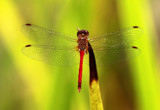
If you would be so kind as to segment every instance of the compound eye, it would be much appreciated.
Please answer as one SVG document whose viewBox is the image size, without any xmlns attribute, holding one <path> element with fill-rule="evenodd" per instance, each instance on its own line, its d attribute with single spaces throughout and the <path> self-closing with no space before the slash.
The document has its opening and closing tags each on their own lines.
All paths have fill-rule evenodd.
<svg viewBox="0 0 160 110">
<path fill-rule="evenodd" d="M 87 37 L 89 34 L 89 32 L 87 30 L 86 33 Z"/>
<path fill-rule="evenodd" d="M 89 32 L 86 30 L 84 30 L 83 33 L 86 37 L 87 36 L 89 35 Z"/>
<path fill-rule="evenodd" d="M 77 36 L 81 35 L 82 33 L 83 32 L 79 31 L 77 32 Z"/>
</svg>

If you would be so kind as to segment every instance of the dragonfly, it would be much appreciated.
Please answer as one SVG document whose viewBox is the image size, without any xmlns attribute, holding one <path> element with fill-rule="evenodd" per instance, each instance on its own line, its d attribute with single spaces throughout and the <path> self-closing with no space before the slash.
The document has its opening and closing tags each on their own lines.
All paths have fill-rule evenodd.
<svg viewBox="0 0 160 110">
<path fill-rule="evenodd" d="M 79 93 L 81 90 L 82 79 L 83 61 L 87 63 L 89 62 L 88 59 L 88 50 L 92 48 L 94 52 L 97 66 L 105 66 L 112 63 L 126 59 L 132 58 L 140 54 L 140 49 L 136 46 L 132 44 L 132 43 L 140 37 L 142 33 L 142 29 L 141 28 L 137 26 L 133 26 L 116 31 L 117 32 L 103 34 L 92 37 L 89 37 L 89 31 L 85 30 L 80 30 L 78 27 L 77 37 L 75 37 L 57 32 L 32 24 L 24 24 L 22 27 L 22 31 L 26 37 L 35 42 L 32 44 L 25 45 L 22 49 L 22 53 L 27 56 L 37 60 L 42 61 L 49 64 L 59 66 L 72 66 L 79 63 L 78 87 L 78 89 Z M 90 45 L 87 44 L 89 43 Z"/>
</svg>

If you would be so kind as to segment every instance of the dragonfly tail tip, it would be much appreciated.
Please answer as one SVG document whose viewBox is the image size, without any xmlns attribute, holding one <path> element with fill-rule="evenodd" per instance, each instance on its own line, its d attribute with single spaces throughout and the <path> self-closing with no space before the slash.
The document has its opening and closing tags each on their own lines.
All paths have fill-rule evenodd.
<svg viewBox="0 0 160 110">
<path fill-rule="evenodd" d="M 78 92 L 82 91 L 81 90 L 81 87 L 78 87 Z"/>
</svg>

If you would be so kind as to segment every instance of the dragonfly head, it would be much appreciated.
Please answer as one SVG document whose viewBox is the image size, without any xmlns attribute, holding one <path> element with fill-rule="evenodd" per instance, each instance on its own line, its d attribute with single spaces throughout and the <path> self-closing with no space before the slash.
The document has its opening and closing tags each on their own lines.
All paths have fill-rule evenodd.
<svg viewBox="0 0 160 110">
<path fill-rule="evenodd" d="M 88 38 L 89 34 L 90 33 L 86 30 L 79 30 L 79 29 L 78 27 L 77 37 L 84 38 Z"/>
</svg>

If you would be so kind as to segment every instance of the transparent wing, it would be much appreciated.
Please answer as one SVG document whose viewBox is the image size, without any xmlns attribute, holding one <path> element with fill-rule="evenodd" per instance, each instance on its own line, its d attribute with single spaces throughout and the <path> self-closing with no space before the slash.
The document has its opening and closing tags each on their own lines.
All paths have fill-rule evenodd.
<svg viewBox="0 0 160 110">
<path fill-rule="evenodd" d="M 36 25 L 32 24 L 24 24 L 21 29 L 25 36 L 37 43 L 40 44 L 55 45 L 60 44 L 58 43 L 62 43 L 64 46 L 64 44 L 73 43 L 75 44 L 77 40 L 77 39 L 67 35 L 61 33 L 55 32 L 51 30 L 46 29 Z"/>
<path fill-rule="evenodd" d="M 42 61 L 49 64 L 53 65 L 66 66 L 71 66 L 76 64 L 79 63 L 79 58 L 80 60 L 79 56 L 80 56 L 78 51 L 75 51 L 74 45 L 73 47 L 65 46 L 60 46 L 44 45 L 39 45 L 33 44 L 31 45 L 26 45 L 26 46 L 22 48 L 22 53 L 27 56 L 37 60 Z"/>
<path fill-rule="evenodd" d="M 126 46 L 130 45 L 130 43 L 136 40 L 140 37 L 143 32 L 143 30 L 137 26 L 134 26 L 130 27 L 117 31 L 113 33 L 109 33 L 97 36 L 96 36 L 93 38 L 89 39 L 89 41 L 94 51 L 95 50 L 100 49 L 100 48 L 104 48 L 104 50 L 110 48 L 114 48 Z"/>
<path fill-rule="evenodd" d="M 125 46 L 121 47 L 115 48 L 106 48 L 104 51 L 103 49 L 97 50 L 93 50 L 94 52 L 97 66 L 101 67 L 106 66 L 117 63 L 121 61 L 122 61 L 126 60 L 131 59 L 139 55 L 140 55 L 141 52 L 139 48 L 135 46 L 129 46 L 131 47 Z M 86 60 L 84 61 L 88 63 L 88 59 L 84 59 Z M 87 56 L 86 58 L 88 58 Z"/>
</svg>

